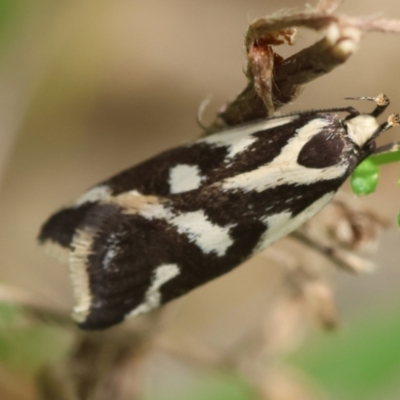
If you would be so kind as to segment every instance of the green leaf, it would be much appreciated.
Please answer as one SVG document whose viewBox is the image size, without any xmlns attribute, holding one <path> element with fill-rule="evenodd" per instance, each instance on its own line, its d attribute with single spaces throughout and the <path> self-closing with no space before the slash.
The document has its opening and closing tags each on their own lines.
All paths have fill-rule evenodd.
<svg viewBox="0 0 400 400">
<path fill-rule="evenodd" d="M 35 374 L 41 367 L 59 359 L 65 355 L 69 348 L 71 343 L 71 334 L 66 330 L 57 326 L 31 320 L 22 308 L 16 306 L 8 303 L 0 302 L 0 363 L 4 366 L 19 373 L 30 375 Z"/>
<path fill-rule="evenodd" d="M 370 400 L 392 398 L 398 398 L 398 396 L 390 397 L 383 394 L 392 391 L 399 393 L 400 355 L 399 339 L 400 335 L 400 321 L 398 309 L 390 310 L 377 309 L 366 318 L 348 324 L 335 335 L 322 335 L 314 340 L 289 359 L 309 376 L 321 385 L 334 399 L 351 400 L 357 399 Z"/>
<path fill-rule="evenodd" d="M 360 196 L 363 195 L 367 195 L 375 191 L 378 182 L 379 172 L 379 168 L 377 164 L 369 158 L 365 160 L 356 168 L 351 177 L 351 186 L 354 193 Z"/>
<path fill-rule="evenodd" d="M 388 151 L 380 154 L 372 155 L 368 158 L 368 160 L 372 160 L 375 164 L 380 165 L 396 162 L 400 161 L 400 148 L 395 151 L 390 150 Z M 394 148 L 396 148 L 395 145 Z"/>
<path fill-rule="evenodd" d="M 26 0 L 22 1 L 10 0 L 0 0 L 0 56 L 2 55 L 3 45 L 12 43 L 15 35 L 21 28 L 22 30 L 21 22 L 18 17 L 19 17 L 26 6 Z"/>
<path fill-rule="evenodd" d="M 230 375 L 222 373 L 216 373 L 212 376 L 204 377 L 188 387 L 180 390 L 174 387 L 174 393 L 167 394 L 165 389 L 158 394 L 154 394 L 145 398 L 152 400 L 205 400 L 248 400 L 256 398 L 253 388 L 248 383 L 243 381 L 240 377 L 234 375 Z"/>
<path fill-rule="evenodd" d="M 12 304 L 4 302 L 0 302 L 0 333 L 2 331 L 1 330 L 5 330 L 14 326 L 20 321 L 21 313 L 21 312 L 20 308 Z"/>
</svg>

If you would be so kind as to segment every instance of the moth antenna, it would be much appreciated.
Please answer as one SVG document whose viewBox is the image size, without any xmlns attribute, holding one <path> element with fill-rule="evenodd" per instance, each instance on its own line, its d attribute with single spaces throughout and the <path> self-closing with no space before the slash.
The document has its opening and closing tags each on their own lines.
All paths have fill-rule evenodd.
<svg viewBox="0 0 400 400">
<path fill-rule="evenodd" d="M 386 122 L 382 123 L 374 133 L 371 138 L 370 141 L 374 140 L 384 132 L 393 127 L 398 126 L 400 125 L 400 115 L 396 113 L 390 115 L 389 116 Z"/>
<path fill-rule="evenodd" d="M 313 109 L 313 110 L 296 113 L 293 114 L 296 115 L 310 115 L 322 113 L 331 113 L 346 112 L 350 114 L 344 119 L 348 119 L 353 118 L 361 114 L 360 113 L 356 108 L 349 106 L 347 107 L 328 108 L 324 109 Z M 271 119 L 275 118 L 276 117 L 272 117 Z M 287 114 L 290 115 L 292 114 Z"/>
<path fill-rule="evenodd" d="M 382 93 L 375 97 L 359 96 L 361 97 L 347 97 L 344 99 L 349 100 L 364 100 L 371 101 L 375 102 L 376 106 L 374 110 L 370 113 L 368 114 L 376 118 L 377 117 L 382 114 L 383 111 L 389 106 L 390 102 L 388 98 L 385 94 Z"/>
<path fill-rule="evenodd" d="M 377 130 L 375 131 L 370 140 L 374 140 L 384 132 L 393 127 L 394 126 L 399 126 L 400 124 L 400 115 L 398 114 L 390 114 L 387 120 L 387 121 L 380 125 L 379 126 Z"/>
</svg>

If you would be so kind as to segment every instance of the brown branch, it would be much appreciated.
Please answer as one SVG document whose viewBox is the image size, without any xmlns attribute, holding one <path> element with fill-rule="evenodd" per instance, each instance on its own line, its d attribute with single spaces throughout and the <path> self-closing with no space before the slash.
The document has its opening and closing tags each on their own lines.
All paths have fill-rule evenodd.
<svg viewBox="0 0 400 400">
<path fill-rule="evenodd" d="M 312 81 L 328 73 L 338 66 L 344 63 L 356 50 L 363 34 L 370 31 L 400 33 L 400 21 L 387 19 L 361 18 L 354 18 L 343 16 L 337 16 L 330 14 L 338 5 L 338 1 L 330 0 L 320 1 L 317 9 L 300 13 L 284 14 L 278 13 L 268 17 L 258 19 L 249 26 L 245 41 L 248 54 L 248 63 L 247 72 L 248 84 L 235 100 L 224 106 L 211 126 L 206 131 L 206 135 L 231 126 L 235 126 L 271 116 L 275 110 L 292 101 L 298 96 L 304 84 Z M 326 33 L 322 40 L 284 60 L 272 48 L 285 42 L 292 44 L 297 27 L 306 27 L 317 31 L 325 29 Z"/>
<path fill-rule="evenodd" d="M 141 367 L 143 359 L 151 347 L 150 345 L 154 332 L 135 331 L 128 329 L 124 325 L 107 331 L 99 332 L 77 332 L 77 339 L 76 344 L 69 358 L 59 363 L 55 366 L 50 366 L 41 372 L 38 382 L 39 391 L 43 400 L 52 400 L 56 399 L 69 400 L 110 400 L 140 399 L 142 391 Z"/>
<path fill-rule="evenodd" d="M 373 268 L 373 264 L 352 253 L 344 251 L 332 246 L 327 246 L 320 243 L 298 230 L 289 235 L 309 248 L 317 252 L 341 269 L 354 274 L 369 271 Z"/>
</svg>

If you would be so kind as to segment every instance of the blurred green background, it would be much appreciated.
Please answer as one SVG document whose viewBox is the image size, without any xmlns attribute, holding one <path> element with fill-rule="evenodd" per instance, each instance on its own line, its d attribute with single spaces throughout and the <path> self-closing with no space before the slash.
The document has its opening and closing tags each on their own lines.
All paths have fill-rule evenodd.
<svg viewBox="0 0 400 400">
<path fill-rule="evenodd" d="M 212 93 L 212 102 L 204 117 L 207 124 L 222 104 L 236 95 L 245 85 L 243 40 L 247 25 L 252 19 L 285 8 L 304 6 L 300 1 L 213 0 L 195 1 L 128 0 L 102 1 L 88 0 L 61 2 L 46 0 L 0 0 L 0 282 L 31 291 L 67 311 L 73 305 L 67 270 L 42 254 L 35 241 L 39 227 L 51 212 L 74 199 L 93 184 L 164 149 L 196 138 L 201 133 L 194 119 L 201 101 Z M 332 266 L 326 266 L 335 282 L 336 296 L 342 315 L 342 328 L 338 333 L 324 334 L 313 332 L 303 347 L 287 357 L 286 362 L 299 370 L 330 399 L 396 400 L 400 398 L 400 270 L 398 266 L 400 251 L 398 229 L 394 228 L 385 233 L 376 259 L 377 271 L 371 275 L 358 277 L 332 273 Z M 165 324 L 172 336 L 190 335 L 221 348 L 229 347 L 246 331 L 255 327 L 283 273 L 269 266 L 262 255 L 225 277 L 195 291 L 174 305 L 173 317 Z M 400 68 L 399 36 L 374 33 L 365 37 L 358 53 L 343 66 L 308 86 L 298 100 L 283 111 L 331 107 L 343 104 L 343 97 L 386 93 L 392 101 L 390 112 L 400 111 L 400 92 L 397 80 Z M 56 326 L 34 326 L 15 306 L 1 305 L 0 311 L 0 399 L 31 399 L 34 395 L 34 375 L 45 363 L 62 357 L 71 338 Z M 254 390 L 239 377 L 220 373 L 188 373 L 183 366 L 155 358 L 148 382 L 149 399 L 251 399 Z M 394 223 L 399 206 L 398 169 L 396 165 L 384 168 L 378 192 L 362 200 L 385 212 Z M 338 11 L 352 15 L 382 15 L 400 19 L 398 0 L 365 1 L 348 0 Z M 300 30 L 295 48 L 283 48 L 280 53 L 286 56 L 317 40 L 318 34 Z M 382 141 L 395 140 L 399 133 L 393 129 Z"/>
</svg>

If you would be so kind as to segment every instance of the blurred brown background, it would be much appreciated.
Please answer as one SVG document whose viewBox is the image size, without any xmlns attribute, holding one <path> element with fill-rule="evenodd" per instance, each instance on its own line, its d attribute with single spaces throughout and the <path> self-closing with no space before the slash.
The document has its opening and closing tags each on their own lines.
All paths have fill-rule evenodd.
<svg viewBox="0 0 400 400">
<path fill-rule="evenodd" d="M 205 115 L 205 123 L 210 122 L 217 108 L 236 95 L 245 85 L 243 70 L 245 63 L 243 40 L 248 23 L 257 17 L 272 13 L 282 8 L 303 7 L 303 1 L 208 0 L 198 1 L 177 0 L 159 1 L 117 0 L 113 1 L 85 0 L 64 2 L 20 0 L 0 2 L 0 59 L 0 281 L 33 291 L 66 309 L 72 306 L 71 290 L 66 269 L 42 253 L 35 240 L 40 225 L 55 209 L 67 204 L 95 183 L 164 149 L 195 139 L 201 132 L 194 119 L 202 99 L 212 94 L 212 102 Z M 252 324 L 266 306 L 280 276 L 262 255 L 229 275 L 197 290 L 174 304 L 168 329 L 202 335 L 208 341 L 225 346 L 234 341 L 247 324 Z M 399 36 L 373 33 L 365 36 L 360 49 L 344 66 L 308 85 L 297 101 L 281 112 L 345 105 L 345 96 L 387 94 L 392 102 L 390 112 L 400 112 L 399 73 L 400 69 Z M 398 308 L 400 304 L 399 229 L 394 228 L 385 234 L 376 260 L 379 269 L 372 275 L 355 277 L 342 274 L 335 275 L 337 299 L 345 321 L 380 307 Z M 399 171 L 397 165 L 384 168 L 378 192 L 362 200 L 374 205 L 389 216 L 394 224 L 400 205 L 400 189 L 397 185 Z M 350 15 L 380 15 L 400 19 L 399 0 L 364 1 L 347 0 L 338 11 Z M 285 47 L 277 51 L 286 56 L 317 40 L 318 34 L 301 29 L 294 48 Z M 393 130 L 383 141 L 399 138 L 399 130 Z M 369 105 L 356 103 L 355 107 L 369 109 Z"/>
</svg>

